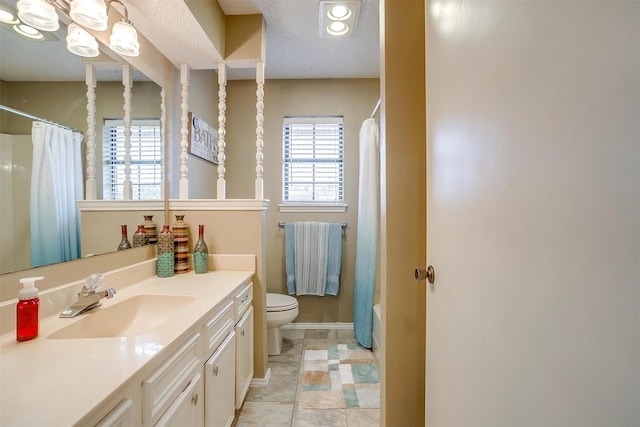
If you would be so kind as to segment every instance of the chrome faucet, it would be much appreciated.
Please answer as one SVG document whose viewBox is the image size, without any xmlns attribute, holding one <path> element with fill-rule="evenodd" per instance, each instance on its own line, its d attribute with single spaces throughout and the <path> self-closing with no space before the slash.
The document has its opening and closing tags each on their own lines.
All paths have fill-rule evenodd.
<svg viewBox="0 0 640 427">
<path fill-rule="evenodd" d="M 88 311 L 101 305 L 100 300 L 104 298 L 111 299 L 116 293 L 115 288 L 110 288 L 103 291 L 96 292 L 96 290 L 102 286 L 104 278 L 102 274 L 93 274 L 86 279 L 82 289 L 78 296 L 78 300 L 60 314 L 59 317 L 64 318 L 71 318 Z"/>
</svg>

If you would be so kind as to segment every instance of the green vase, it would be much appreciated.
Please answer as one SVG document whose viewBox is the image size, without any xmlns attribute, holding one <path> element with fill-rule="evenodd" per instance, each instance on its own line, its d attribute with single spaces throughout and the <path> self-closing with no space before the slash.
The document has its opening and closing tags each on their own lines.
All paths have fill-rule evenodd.
<svg viewBox="0 0 640 427">
<path fill-rule="evenodd" d="M 162 231 L 158 234 L 157 249 L 157 262 L 156 271 L 158 277 L 171 277 L 174 273 L 174 235 L 170 230 L 168 225 L 164 225 Z"/>
<path fill-rule="evenodd" d="M 204 239 L 204 225 L 199 225 L 199 235 L 198 240 L 194 248 L 193 255 L 194 271 L 198 274 L 206 273 L 208 270 L 208 248 Z"/>
</svg>

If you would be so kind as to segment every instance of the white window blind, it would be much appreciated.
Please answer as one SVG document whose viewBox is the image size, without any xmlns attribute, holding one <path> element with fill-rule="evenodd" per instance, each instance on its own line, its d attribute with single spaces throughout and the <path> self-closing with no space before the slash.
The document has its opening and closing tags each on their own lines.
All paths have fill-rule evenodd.
<svg viewBox="0 0 640 427">
<path fill-rule="evenodd" d="M 134 119 L 131 124 L 130 151 L 131 160 L 130 164 L 131 172 L 130 177 L 133 189 L 132 198 L 136 200 L 153 200 L 162 198 L 161 191 L 162 170 L 161 159 L 162 152 L 159 119 Z M 108 200 L 123 200 L 123 184 L 125 176 L 125 147 L 124 122 L 120 120 L 109 120 L 104 121 L 103 132 L 103 199 Z"/>
<path fill-rule="evenodd" d="M 283 203 L 307 203 L 330 204 L 342 203 L 344 199 L 344 150 L 343 117 L 319 117 L 285 117 L 283 128 Z"/>
</svg>

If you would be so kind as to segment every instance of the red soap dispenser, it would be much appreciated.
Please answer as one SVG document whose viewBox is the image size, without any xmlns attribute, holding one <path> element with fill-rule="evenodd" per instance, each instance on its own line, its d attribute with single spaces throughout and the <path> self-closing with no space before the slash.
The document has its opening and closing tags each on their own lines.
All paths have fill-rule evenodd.
<svg viewBox="0 0 640 427">
<path fill-rule="evenodd" d="M 19 301 L 16 310 L 16 337 L 17 341 L 26 341 L 38 337 L 39 321 L 39 305 L 38 290 L 35 286 L 35 282 L 45 277 L 30 277 L 19 280 L 23 284 L 23 288 L 19 292 Z"/>
</svg>

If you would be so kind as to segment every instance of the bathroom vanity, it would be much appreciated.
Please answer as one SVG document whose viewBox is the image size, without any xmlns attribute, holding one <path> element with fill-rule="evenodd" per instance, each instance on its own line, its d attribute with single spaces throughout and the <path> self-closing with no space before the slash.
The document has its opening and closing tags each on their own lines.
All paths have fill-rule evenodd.
<svg viewBox="0 0 640 427">
<path fill-rule="evenodd" d="M 188 273 L 167 278 L 151 277 L 117 290 L 114 298 L 104 301 L 101 307 L 72 319 L 61 319 L 55 315 L 41 320 L 39 338 L 18 344 L 13 333 L 4 334 L 0 342 L 1 401 L 0 426 L 42 425 L 53 426 L 138 426 L 216 426 L 231 425 L 236 408 L 241 406 L 253 374 L 253 269 L 216 271 L 203 274 Z"/>
</svg>

